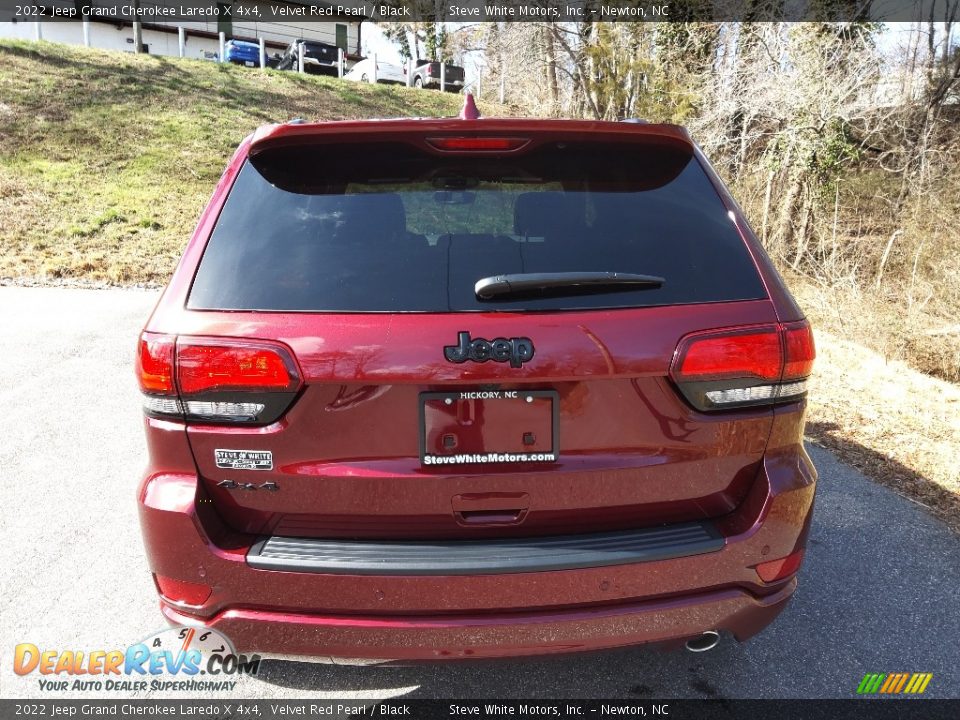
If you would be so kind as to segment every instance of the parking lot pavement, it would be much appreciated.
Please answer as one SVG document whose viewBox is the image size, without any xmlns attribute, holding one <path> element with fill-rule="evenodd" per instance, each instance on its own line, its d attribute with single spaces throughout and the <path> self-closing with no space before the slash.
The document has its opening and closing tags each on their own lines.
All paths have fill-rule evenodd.
<svg viewBox="0 0 960 720">
<path fill-rule="evenodd" d="M 810 448 L 821 475 L 814 525 L 798 593 L 779 621 L 744 646 L 728 640 L 707 654 L 665 653 L 643 648 L 534 660 L 432 664 L 406 667 L 348 666 L 289 660 L 264 660 L 259 677 L 242 679 L 232 697 L 463 698 L 632 697 L 638 698 L 723 697 L 851 697 L 865 672 L 932 672 L 926 697 L 960 697 L 957 640 L 960 630 L 960 540 L 918 506 L 867 479 L 820 448 Z M 139 536 L 134 495 L 145 454 L 138 398 L 132 367 L 136 336 L 158 296 L 146 291 L 0 287 L 0 497 L 3 541 L 0 545 L 0 696 L 40 697 L 36 675 L 15 676 L 11 654 L 16 643 L 30 642 L 48 649 L 121 649 L 163 627 Z"/>
</svg>

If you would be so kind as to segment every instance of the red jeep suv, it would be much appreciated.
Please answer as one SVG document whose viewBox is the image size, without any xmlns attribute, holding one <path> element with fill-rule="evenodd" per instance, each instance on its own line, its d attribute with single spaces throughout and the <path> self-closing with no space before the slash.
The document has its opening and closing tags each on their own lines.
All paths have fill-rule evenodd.
<svg viewBox="0 0 960 720">
<path fill-rule="evenodd" d="M 163 614 L 170 622 L 215 627 L 246 651 L 403 660 L 524 655 L 594 649 L 652 642 L 707 650 L 724 631 L 744 641 L 780 614 L 795 590 L 813 506 L 816 472 L 802 445 L 806 388 L 815 353 L 810 327 L 722 183 L 684 128 L 656 123 L 475 118 L 271 124 L 244 140 L 225 171 L 170 282 L 139 339 L 138 366 L 150 460 L 138 494 L 142 531 Z"/>
</svg>

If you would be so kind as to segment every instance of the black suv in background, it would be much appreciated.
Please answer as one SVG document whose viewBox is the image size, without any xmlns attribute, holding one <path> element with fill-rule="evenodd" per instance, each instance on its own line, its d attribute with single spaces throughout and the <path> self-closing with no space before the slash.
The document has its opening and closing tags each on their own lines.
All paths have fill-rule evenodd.
<svg viewBox="0 0 960 720">
<path fill-rule="evenodd" d="M 291 43 L 285 51 L 276 67 L 281 70 L 296 70 L 299 66 L 299 58 L 300 46 L 303 45 L 304 61 L 304 70 L 313 74 L 337 75 L 338 53 L 337 46 L 322 42 L 297 40 Z"/>
<path fill-rule="evenodd" d="M 420 59 L 414 64 L 412 85 L 418 88 L 441 88 L 441 63 Z M 463 67 L 446 63 L 444 69 L 444 89 L 451 92 L 459 92 L 463 89 L 465 78 L 465 71 Z M 404 76 L 407 72 L 407 67 L 404 65 Z"/>
</svg>

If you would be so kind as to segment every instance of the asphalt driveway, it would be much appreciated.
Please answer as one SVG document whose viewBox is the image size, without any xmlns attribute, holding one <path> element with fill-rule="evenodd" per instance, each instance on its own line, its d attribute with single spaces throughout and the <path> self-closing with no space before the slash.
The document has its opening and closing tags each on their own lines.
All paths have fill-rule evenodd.
<svg viewBox="0 0 960 720">
<path fill-rule="evenodd" d="M 778 621 L 746 646 L 726 641 L 709 654 L 663 653 L 642 648 L 552 659 L 402 667 L 350 666 L 283 660 L 265 660 L 258 678 L 244 678 L 233 697 L 480 698 L 591 697 L 851 697 L 865 672 L 933 672 L 926 697 L 960 697 L 960 539 L 914 504 L 844 466 L 823 448 L 810 448 L 821 475 L 815 520 L 798 594 Z M 0 697 L 41 697 L 35 675 L 20 678 L 11 670 L 14 645 L 27 641 L 50 649 L 109 649 L 128 646 L 163 626 L 139 537 L 134 495 L 145 452 L 132 360 L 137 334 L 158 295 L 146 291 L 0 287 L 0 533 Z"/>
</svg>

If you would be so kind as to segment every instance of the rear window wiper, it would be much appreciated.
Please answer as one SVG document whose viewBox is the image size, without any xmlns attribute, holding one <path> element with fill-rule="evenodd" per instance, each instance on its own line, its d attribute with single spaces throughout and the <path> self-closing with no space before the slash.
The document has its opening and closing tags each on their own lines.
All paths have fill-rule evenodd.
<svg viewBox="0 0 960 720">
<path fill-rule="evenodd" d="M 548 273 L 523 273 L 496 275 L 483 278 L 477 281 L 474 288 L 476 296 L 481 300 L 494 300 L 520 296 L 539 295 L 564 295 L 587 294 L 660 288 L 665 282 L 664 278 L 639 274 L 611 272 L 552 272 Z"/>
</svg>

